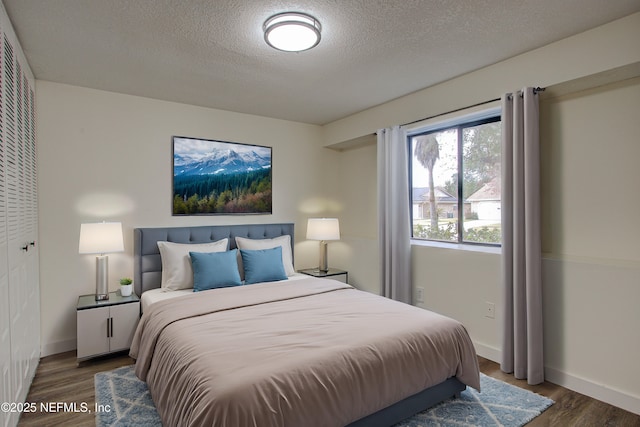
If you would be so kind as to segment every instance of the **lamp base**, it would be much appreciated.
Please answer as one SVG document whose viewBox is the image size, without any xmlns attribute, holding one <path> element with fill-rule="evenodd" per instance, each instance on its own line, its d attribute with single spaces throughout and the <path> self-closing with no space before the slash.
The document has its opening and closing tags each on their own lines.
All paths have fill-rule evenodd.
<svg viewBox="0 0 640 427">
<path fill-rule="evenodd" d="M 318 270 L 323 273 L 324 273 L 328 272 L 327 253 L 327 242 L 323 240 L 321 242 L 320 240 L 319 259 L 319 265 Z"/>
<path fill-rule="evenodd" d="M 107 300 L 109 299 L 108 284 L 108 256 L 104 255 L 96 256 L 96 286 L 95 299 L 96 301 Z"/>
</svg>

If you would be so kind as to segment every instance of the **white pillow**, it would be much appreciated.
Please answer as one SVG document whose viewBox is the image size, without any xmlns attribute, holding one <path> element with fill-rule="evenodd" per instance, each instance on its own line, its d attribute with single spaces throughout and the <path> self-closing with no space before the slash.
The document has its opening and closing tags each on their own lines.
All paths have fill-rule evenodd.
<svg viewBox="0 0 640 427">
<path fill-rule="evenodd" d="M 187 244 L 159 241 L 157 243 L 161 255 L 162 269 L 162 275 L 161 288 L 165 290 L 176 290 L 193 288 L 193 272 L 189 252 L 199 252 L 203 253 L 220 252 L 226 251 L 228 247 L 228 239 L 226 238 L 215 242 L 199 244 Z"/>
<path fill-rule="evenodd" d="M 280 246 L 282 247 L 282 256 L 284 269 L 287 276 L 292 276 L 295 272 L 293 264 L 292 250 L 291 245 L 291 240 L 289 235 L 284 235 L 282 236 L 270 239 L 251 239 L 239 237 L 235 237 L 237 248 L 239 249 L 252 250 L 269 249 Z M 243 277 L 244 269 L 240 268 L 241 274 Z M 239 258 L 239 264 L 241 268 L 241 258 Z"/>
</svg>

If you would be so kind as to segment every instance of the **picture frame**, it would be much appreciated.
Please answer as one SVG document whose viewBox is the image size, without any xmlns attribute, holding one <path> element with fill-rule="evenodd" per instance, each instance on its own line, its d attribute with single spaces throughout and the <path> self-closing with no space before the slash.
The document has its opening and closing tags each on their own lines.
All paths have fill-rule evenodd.
<svg viewBox="0 0 640 427">
<path fill-rule="evenodd" d="M 178 136 L 172 136 L 172 143 L 172 216 L 195 215 L 235 215 L 272 214 L 272 147 L 225 141 Z"/>
</svg>

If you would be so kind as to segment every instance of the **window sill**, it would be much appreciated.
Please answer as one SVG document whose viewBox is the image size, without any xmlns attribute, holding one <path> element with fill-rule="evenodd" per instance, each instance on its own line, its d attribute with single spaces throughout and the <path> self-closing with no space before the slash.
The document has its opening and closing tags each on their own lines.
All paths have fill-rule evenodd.
<svg viewBox="0 0 640 427">
<path fill-rule="evenodd" d="M 420 246 L 438 248 L 476 252 L 486 253 L 491 254 L 502 254 L 501 247 L 476 245 L 431 241 L 415 239 L 411 239 L 410 242 L 412 246 Z"/>
</svg>

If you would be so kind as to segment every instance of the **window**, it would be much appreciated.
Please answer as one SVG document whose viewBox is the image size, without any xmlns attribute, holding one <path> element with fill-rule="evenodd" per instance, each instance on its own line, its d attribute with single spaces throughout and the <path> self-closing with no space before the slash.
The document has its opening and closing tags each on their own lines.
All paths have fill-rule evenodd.
<svg viewBox="0 0 640 427">
<path fill-rule="evenodd" d="M 501 126 L 499 112 L 493 111 L 491 115 L 462 122 L 424 128 L 409 134 L 408 139 L 410 160 L 409 164 L 411 193 L 412 237 L 418 239 L 500 246 L 501 238 Z"/>
</svg>

